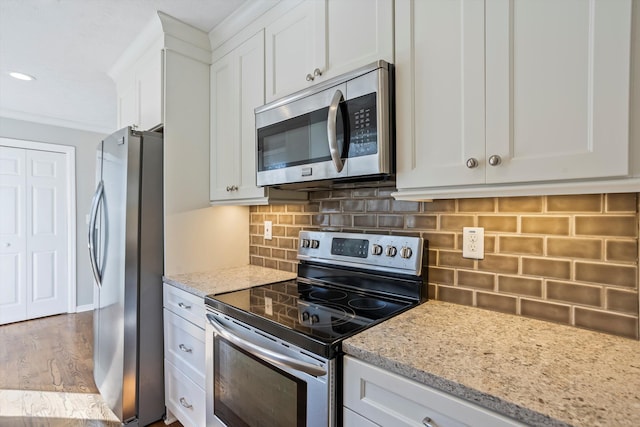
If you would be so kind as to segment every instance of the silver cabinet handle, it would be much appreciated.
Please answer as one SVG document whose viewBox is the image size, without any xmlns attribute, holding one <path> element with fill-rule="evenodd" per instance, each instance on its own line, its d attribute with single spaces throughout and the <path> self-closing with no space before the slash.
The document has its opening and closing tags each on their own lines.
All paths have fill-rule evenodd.
<svg viewBox="0 0 640 427">
<path fill-rule="evenodd" d="M 102 277 L 98 267 L 95 229 L 100 202 L 104 195 L 104 184 L 101 179 L 94 194 L 92 201 L 90 215 L 90 220 L 88 234 L 88 245 L 91 268 L 95 279 L 98 286 L 101 287 L 102 285 L 101 281 Z"/>
<path fill-rule="evenodd" d="M 424 418 L 423 417 L 422 424 L 426 427 L 438 427 L 438 424 L 429 417 L 428 416 Z"/>
<path fill-rule="evenodd" d="M 192 352 L 192 348 L 189 348 L 184 345 L 185 344 L 180 344 L 179 347 L 180 350 L 186 353 L 190 353 Z"/>
<path fill-rule="evenodd" d="M 314 79 L 313 75 L 309 73 L 309 74 L 306 75 L 306 80 L 309 81 L 313 81 Z"/>
<path fill-rule="evenodd" d="M 468 158 L 466 162 L 466 167 L 472 169 L 477 167 L 478 166 L 478 162 L 476 158 Z"/>
<path fill-rule="evenodd" d="M 11 243 L 7 242 L 6 244 L 5 242 L 5 247 L 11 247 Z"/>
<path fill-rule="evenodd" d="M 327 131 L 328 141 L 331 157 L 336 170 L 338 173 L 342 171 L 344 164 L 341 158 L 341 154 L 338 147 L 337 140 L 337 114 L 340 102 L 344 99 L 341 90 L 336 90 L 328 110 Z"/>
<path fill-rule="evenodd" d="M 189 404 L 184 397 L 181 397 L 179 400 L 180 404 L 184 407 L 188 409 L 192 409 L 193 407 L 193 405 Z"/>
<path fill-rule="evenodd" d="M 501 164 L 502 162 L 502 160 L 500 156 L 498 155 L 494 155 L 490 156 L 488 161 L 491 166 L 497 166 Z"/>
<path fill-rule="evenodd" d="M 226 189 L 227 192 L 231 192 L 236 191 L 238 190 L 238 186 L 234 185 L 230 185 L 232 186 L 227 186 Z"/>
<path fill-rule="evenodd" d="M 317 377 L 325 375 L 327 372 L 322 367 L 309 363 L 294 359 L 289 357 L 259 346 L 235 336 L 225 330 L 223 326 L 210 314 L 206 314 L 207 318 L 213 329 L 215 334 L 219 335 L 226 340 L 236 345 L 256 357 L 274 364 L 294 369 Z"/>
<path fill-rule="evenodd" d="M 178 303 L 178 305 L 179 307 L 184 309 L 189 310 L 191 309 L 191 305 L 187 305 L 182 302 Z"/>
</svg>

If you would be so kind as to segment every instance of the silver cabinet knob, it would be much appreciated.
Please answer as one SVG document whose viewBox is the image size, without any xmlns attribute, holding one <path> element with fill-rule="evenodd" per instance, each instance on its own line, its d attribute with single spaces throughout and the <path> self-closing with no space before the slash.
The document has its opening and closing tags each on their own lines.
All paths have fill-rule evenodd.
<svg viewBox="0 0 640 427">
<path fill-rule="evenodd" d="M 476 158 L 468 158 L 466 162 L 466 167 L 472 169 L 477 167 L 478 166 L 478 162 Z"/>
<path fill-rule="evenodd" d="M 493 155 L 489 157 L 488 161 L 491 166 L 497 166 L 501 164 L 502 160 L 500 156 L 498 155 Z"/>
<path fill-rule="evenodd" d="M 318 68 L 316 68 L 315 70 L 314 68 L 313 74 L 310 73 L 306 75 L 306 80 L 308 81 L 312 81 L 317 77 L 321 76 L 322 75 L 322 71 Z"/>
<path fill-rule="evenodd" d="M 429 417 L 425 417 L 422 421 L 423 426 L 428 427 L 438 427 L 438 425 Z"/>
</svg>

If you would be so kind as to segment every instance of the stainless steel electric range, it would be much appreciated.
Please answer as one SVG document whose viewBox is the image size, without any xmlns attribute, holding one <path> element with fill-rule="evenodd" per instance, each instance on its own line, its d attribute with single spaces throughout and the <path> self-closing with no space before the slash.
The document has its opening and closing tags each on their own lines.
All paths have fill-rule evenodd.
<svg viewBox="0 0 640 427">
<path fill-rule="evenodd" d="M 418 237 L 310 231 L 301 231 L 299 237 L 298 257 L 299 263 L 297 279 L 206 297 L 207 313 L 207 426 L 279 426 L 341 426 L 342 340 L 417 305 L 426 300 L 426 282 L 422 276 L 423 239 Z"/>
</svg>

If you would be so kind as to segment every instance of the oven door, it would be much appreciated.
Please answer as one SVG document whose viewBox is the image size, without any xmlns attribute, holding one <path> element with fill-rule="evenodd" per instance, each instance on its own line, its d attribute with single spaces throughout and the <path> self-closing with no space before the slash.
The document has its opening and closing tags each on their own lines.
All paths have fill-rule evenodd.
<svg viewBox="0 0 640 427">
<path fill-rule="evenodd" d="M 222 426 L 234 427 L 276 425 L 283 427 L 322 426 L 335 426 L 335 398 L 329 395 L 334 389 L 334 361 L 329 361 L 283 342 L 276 338 L 209 308 L 207 314 L 207 404 L 207 427 Z"/>
</svg>

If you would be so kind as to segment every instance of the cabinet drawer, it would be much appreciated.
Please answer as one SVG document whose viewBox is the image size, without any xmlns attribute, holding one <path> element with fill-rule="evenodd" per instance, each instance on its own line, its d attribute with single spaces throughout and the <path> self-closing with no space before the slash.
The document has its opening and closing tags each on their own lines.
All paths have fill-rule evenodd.
<svg viewBox="0 0 640 427">
<path fill-rule="evenodd" d="M 430 417 L 432 424 L 441 427 L 453 427 L 472 426 L 477 427 L 522 426 L 515 421 L 456 397 L 452 396 L 406 378 L 360 361 L 350 357 L 345 357 L 344 366 L 344 406 L 382 426 L 424 426 L 423 420 Z M 349 426 L 345 419 L 345 427 Z"/>
<path fill-rule="evenodd" d="M 176 314 L 203 328 L 205 323 L 205 308 L 204 299 L 168 284 L 164 283 L 163 294 L 163 303 L 164 307 Z"/>
<path fill-rule="evenodd" d="M 205 427 L 205 407 L 205 392 L 165 358 L 165 403 L 169 411 L 174 414 L 184 427 Z"/>
<path fill-rule="evenodd" d="M 165 358 L 183 372 L 201 388 L 205 388 L 205 331 L 165 308 L 164 313 L 164 326 L 165 340 L 164 342 Z"/>
</svg>

